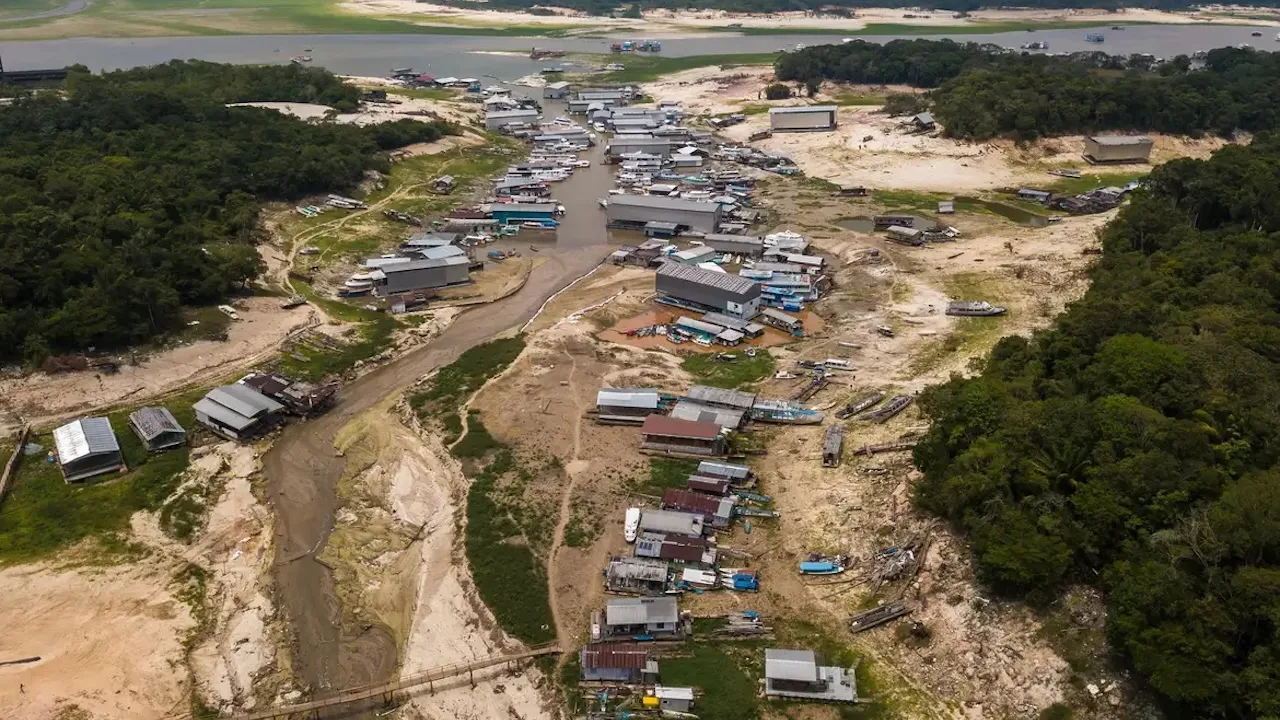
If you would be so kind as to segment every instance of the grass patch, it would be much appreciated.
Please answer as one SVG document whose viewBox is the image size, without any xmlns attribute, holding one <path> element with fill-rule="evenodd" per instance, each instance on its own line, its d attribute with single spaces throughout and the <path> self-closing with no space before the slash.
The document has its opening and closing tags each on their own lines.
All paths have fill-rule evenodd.
<svg viewBox="0 0 1280 720">
<path fill-rule="evenodd" d="M 867 95 L 847 90 L 843 90 L 833 94 L 833 103 L 839 106 L 883 106 L 887 98 L 881 95 Z"/>
<path fill-rule="evenodd" d="M 768 113 L 771 106 L 763 104 L 753 104 L 742 105 L 739 111 L 742 114 L 748 116 L 760 115 Z"/>
<path fill-rule="evenodd" d="M 914 377 L 927 373 L 957 355 L 979 358 L 985 355 L 999 338 L 1004 334 L 1005 316 L 956 318 L 954 329 L 950 334 L 936 340 L 926 351 L 919 353 L 908 368 L 909 374 Z M 944 289 L 949 298 L 960 300 L 986 300 L 998 305 L 1006 296 L 1000 283 L 981 273 L 963 273 L 948 278 L 944 284 Z"/>
<path fill-rule="evenodd" d="M 127 416 L 133 407 L 108 414 L 128 469 L 127 473 L 98 476 L 82 484 L 72 485 L 65 481 L 57 464 L 47 462 L 45 453 L 22 458 L 12 487 L 0 509 L 0 565 L 32 561 L 48 556 L 82 540 L 94 537 L 107 555 L 124 554 L 131 550 L 124 539 L 130 516 L 137 511 L 159 509 L 177 488 L 180 474 L 189 466 L 189 449 L 184 446 L 159 454 L 151 454 L 127 425 Z M 184 427 L 194 427 L 194 412 L 190 405 L 204 393 L 194 392 L 178 396 L 165 404 Z M 51 431 L 33 435 L 30 440 L 51 451 L 54 446 Z"/>
<path fill-rule="evenodd" d="M 624 70 L 599 73 L 598 78 L 607 82 L 627 83 L 650 82 L 664 75 L 702 67 L 719 66 L 723 68 L 746 65 L 772 65 L 776 57 L 776 53 L 743 53 L 739 54 L 702 55 L 680 57 L 652 56 L 618 58 L 612 55 L 589 55 L 590 60 L 602 63 L 620 62 L 626 66 Z"/>
<path fill-rule="evenodd" d="M 399 88 L 395 89 L 387 89 L 388 96 L 399 96 L 414 99 L 437 100 L 451 100 L 456 99 L 461 96 L 461 92 L 457 90 L 446 88 Z"/>
<path fill-rule="evenodd" d="M 197 564 L 187 563 L 183 569 L 175 575 L 171 583 L 175 589 L 175 596 L 178 600 L 187 604 L 195 624 L 189 631 L 184 639 L 184 645 L 189 652 L 213 627 L 214 617 L 208 602 L 208 572 Z"/>
<path fill-rule="evenodd" d="M 345 321 L 361 323 L 351 339 L 337 347 L 319 347 L 302 344 L 295 345 L 292 350 L 281 355 L 281 369 L 285 374 L 307 380 L 317 381 L 331 375 L 342 373 L 351 368 L 358 362 L 372 358 L 385 348 L 394 330 L 399 326 L 399 322 L 391 315 L 353 306 L 346 303 L 318 296 L 306 283 L 295 280 L 294 285 L 309 301 L 317 305 L 333 316 Z"/>
<path fill-rule="evenodd" d="M 505 474 L 517 471 L 515 457 L 509 448 L 501 447 L 486 466 L 473 476 L 467 499 L 466 553 L 478 592 L 503 629 L 526 643 L 541 643 L 554 640 L 556 635 L 548 597 L 548 581 L 544 569 L 523 537 L 522 529 L 499 500 L 498 482 Z"/>
<path fill-rule="evenodd" d="M 478 411 L 470 411 L 467 418 L 467 431 L 465 437 L 455 446 L 450 450 L 453 455 L 460 458 L 478 458 L 482 457 L 492 450 L 498 449 L 502 445 L 491 435 L 480 419 Z"/>
<path fill-rule="evenodd" d="M 694 474 L 699 464 L 698 460 L 674 458 L 651 457 L 648 477 L 637 482 L 632 486 L 635 491 L 645 494 L 661 495 L 665 490 L 673 488 L 684 488 L 690 475 Z"/>
<path fill-rule="evenodd" d="M 490 341 L 476 346 L 462 353 L 457 360 L 442 369 L 427 382 L 423 390 L 412 394 L 409 399 L 410 405 L 424 420 L 441 413 L 454 412 L 465 400 L 467 396 L 480 388 L 484 382 L 502 372 L 525 348 L 523 335 Z"/>
<path fill-rule="evenodd" d="M 1146 177 L 1147 172 L 1137 172 L 1135 173 L 1084 173 L 1081 178 L 1075 178 L 1057 177 L 1053 183 L 1042 188 L 1056 194 L 1078 194 L 1104 187 L 1113 186 L 1122 187 L 1130 182 Z"/>
<path fill-rule="evenodd" d="M 937 213 L 937 202 L 953 199 L 949 195 L 942 193 L 937 193 L 903 190 L 875 190 L 870 193 L 874 201 L 884 206 L 887 213 L 919 213 L 932 215 Z"/>
<path fill-rule="evenodd" d="M 696 686 L 703 691 L 697 702 L 695 713 L 703 720 L 752 720 L 761 717 L 762 706 L 755 678 L 763 674 L 763 645 L 755 642 L 742 642 L 731 645 L 694 644 L 678 657 L 660 659 L 663 684 L 677 686 Z"/>
<path fill-rule="evenodd" d="M 775 368 L 774 357 L 766 350 L 759 350 L 753 358 L 738 352 L 736 362 L 727 362 L 716 360 L 716 353 L 692 355 L 683 360 L 681 367 L 691 374 L 697 382 L 716 387 L 734 389 L 759 381 L 772 375 Z"/>
<path fill-rule="evenodd" d="M 584 498 L 574 498 L 570 506 L 570 516 L 564 531 L 564 544 L 569 547 L 582 548 L 590 546 L 603 532 L 603 515 L 591 502 Z"/>
</svg>

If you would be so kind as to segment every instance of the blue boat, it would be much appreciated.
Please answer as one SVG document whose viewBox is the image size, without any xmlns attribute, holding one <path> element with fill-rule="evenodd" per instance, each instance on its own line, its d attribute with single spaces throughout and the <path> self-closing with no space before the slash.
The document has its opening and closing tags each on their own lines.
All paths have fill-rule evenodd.
<svg viewBox="0 0 1280 720">
<path fill-rule="evenodd" d="M 825 561 L 805 561 L 800 563 L 800 573 L 810 575 L 826 575 L 839 574 L 845 571 L 843 567 L 832 562 L 824 560 Z"/>
<path fill-rule="evenodd" d="M 1105 36 L 1101 33 L 1088 33 L 1085 38 L 1087 42 L 1100 43 L 1104 42 Z"/>
</svg>

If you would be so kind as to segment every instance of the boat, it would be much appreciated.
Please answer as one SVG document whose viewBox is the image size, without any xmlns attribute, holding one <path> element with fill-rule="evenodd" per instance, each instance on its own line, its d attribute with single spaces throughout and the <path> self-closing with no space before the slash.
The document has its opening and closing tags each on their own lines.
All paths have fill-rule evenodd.
<svg viewBox="0 0 1280 720">
<path fill-rule="evenodd" d="M 308 63 L 312 62 L 312 57 L 308 55 L 302 55 L 298 56 L 291 57 L 291 62 L 295 64 L 299 64 Z"/>
<path fill-rule="evenodd" d="M 799 572 L 803 575 L 831 575 L 843 573 L 845 570 L 844 565 L 825 559 L 816 561 L 802 561 L 799 566 Z"/>
<path fill-rule="evenodd" d="M 391 71 L 393 75 L 405 75 L 414 73 L 412 67 L 402 67 L 400 68 L 393 68 Z"/>
<path fill-rule="evenodd" d="M 1251 33 L 1251 36 L 1256 37 L 1261 37 L 1263 33 L 1259 31 L 1255 31 Z"/>
<path fill-rule="evenodd" d="M 637 536 L 639 523 L 641 518 L 641 508 L 632 507 L 626 511 L 624 525 L 624 539 L 629 543 L 634 542 Z"/>
<path fill-rule="evenodd" d="M 1126 29 L 1122 26 L 1118 25 L 1114 25 L 1109 28 L 1114 31 L 1120 31 Z"/>
<path fill-rule="evenodd" d="M 541 74 L 557 74 L 565 72 L 564 68 L 559 66 L 549 66 L 541 69 Z"/>
<path fill-rule="evenodd" d="M 766 400 L 756 400 L 750 412 L 751 419 L 759 422 L 770 423 L 804 425 L 821 423 L 823 419 L 823 413 L 792 402 L 781 400 Z"/>
<path fill-rule="evenodd" d="M 1024 43 L 1019 47 L 1026 50 L 1048 50 L 1049 47 L 1047 42 L 1041 41 L 1036 41 L 1032 42 Z"/>
<path fill-rule="evenodd" d="M 1085 36 L 1085 41 L 1095 43 L 1100 43 L 1104 42 L 1105 38 L 1104 34 L 1098 33 L 1090 33 Z"/>
<path fill-rule="evenodd" d="M 875 392 L 864 396 L 848 404 L 844 408 L 837 412 L 836 417 L 843 420 L 869 409 L 884 399 L 887 393 L 881 392 Z"/>
<path fill-rule="evenodd" d="M 603 68 L 607 71 L 620 71 L 625 69 L 625 66 L 619 63 L 610 63 Z"/>
<path fill-rule="evenodd" d="M 1277 33 L 1276 37 L 1276 41 L 1279 42 L 1280 42 L 1280 33 Z"/>
<path fill-rule="evenodd" d="M 863 414 L 860 418 L 871 422 L 882 423 L 893 417 L 910 405 L 914 398 L 910 395 L 897 395 L 890 399 L 888 403 L 883 407 Z"/>
<path fill-rule="evenodd" d="M 985 301 L 953 301 L 948 303 L 945 313 L 951 316 L 981 317 L 1002 315 L 1007 311 L 1006 307 L 993 305 Z"/>
</svg>

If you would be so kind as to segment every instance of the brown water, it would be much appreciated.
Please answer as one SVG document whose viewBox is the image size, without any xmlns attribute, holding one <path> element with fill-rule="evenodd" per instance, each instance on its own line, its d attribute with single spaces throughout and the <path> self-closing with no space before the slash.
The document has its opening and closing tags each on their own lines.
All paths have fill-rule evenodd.
<svg viewBox="0 0 1280 720">
<path fill-rule="evenodd" d="M 388 396 L 399 393 L 434 370 L 455 360 L 462 352 L 531 319 L 548 298 L 598 265 L 609 253 L 604 217 L 595 200 L 611 186 L 610 170 L 602 164 L 602 144 L 582 156 L 593 163 L 555 187 L 554 193 L 567 210 L 554 245 L 541 247 L 537 264 L 523 288 L 502 301 L 468 310 L 436 339 L 373 371 L 343 389 L 333 410 L 318 419 L 289 426 L 264 458 L 269 497 L 277 516 L 275 530 L 277 598 L 288 618 L 295 641 L 295 670 L 319 697 L 327 691 L 391 679 L 399 665 L 394 637 L 386 627 L 376 623 L 363 627 L 343 626 L 341 603 L 336 595 L 332 570 L 318 560 L 335 522 L 336 486 L 346 462 L 335 454 L 334 439 L 344 425 Z M 547 106 L 545 116 L 552 117 L 561 111 Z M 330 717 L 350 716 L 350 708 Z"/>
</svg>

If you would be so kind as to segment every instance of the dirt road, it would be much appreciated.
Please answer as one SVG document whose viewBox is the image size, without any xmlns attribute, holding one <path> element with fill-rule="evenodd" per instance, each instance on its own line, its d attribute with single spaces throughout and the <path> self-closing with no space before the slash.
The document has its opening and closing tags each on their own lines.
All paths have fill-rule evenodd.
<svg viewBox="0 0 1280 720">
<path fill-rule="evenodd" d="M 593 164 L 554 188 L 567 213 L 554 246 L 543 249 L 538 256 L 543 262 L 534 268 L 524 288 L 500 302 L 469 310 L 435 340 L 366 375 L 344 389 L 334 410 L 318 419 L 289 426 L 264 458 L 269 496 L 276 513 L 276 592 L 294 633 L 297 673 L 316 693 L 389 679 L 397 667 L 396 645 L 389 631 L 377 625 L 358 628 L 344 627 L 331 570 L 316 559 L 334 525 L 336 483 L 344 470 L 344 460 L 334 453 L 334 438 L 343 425 L 390 394 L 398 393 L 428 373 L 453 361 L 465 350 L 531 319 L 550 296 L 596 266 L 608 254 L 607 234 L 595 199 L 609 182 L 607 169 L 601 166 L 602 146 L 585 155 Z M 549 104 L 544 113 L 550 117 L 561 110 Z"/>
</svg>

